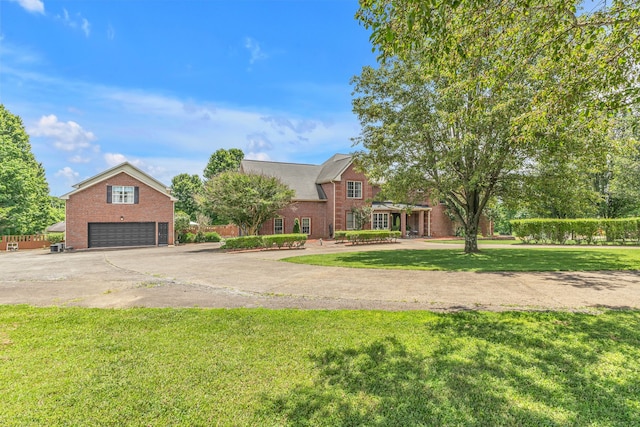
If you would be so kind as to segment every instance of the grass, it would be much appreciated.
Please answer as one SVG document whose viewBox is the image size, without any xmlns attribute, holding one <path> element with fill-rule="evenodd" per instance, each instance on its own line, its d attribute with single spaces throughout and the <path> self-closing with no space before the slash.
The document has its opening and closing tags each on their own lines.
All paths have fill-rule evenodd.
<svg viewBox="0 0 640 427">
<path fill-rule="evenodd" d="M 502 239 L 504 240 L 496 239 L 478 239 L 478 245 L 481 246 L 486 244 L 491 245 L 497 244 L 500 245 L 521 245 L 524 243 L 520 240 L 516 240 Z M 465 241 L 462 239 L 446 239 L 442 240 L 438 239 L 432 240 L 426 240 L 427 243 L 457 244 L 464 245 Z"/>
<path fill-rule="evenodd" d="M 458 313 L 337 311 L 152 309 L 107 310 L 70 308 L 35 308 L 23 306 L 1 306 L 0 311 L 0 426 L 118 425 L 232 425 L 236 426 L 437 425 L 485 426 L 490 425 L 640 425 L 640 311 L 611 311 L 598 314 L 552 313 Z"/>
<path fill-rule="evenodd" d="M 294 263 L 339 267 L 419 270 L 473 271 L 477 272 L 524 271 L 592 271 L 615 270 L 640 270 L 640 249 L 570 248 L 486 248 L 475 254 L 465 254 L 458 249 L 410 250 L 385 250 L 301 256 L 286 258 L 282 260 Z"/>
</svg>

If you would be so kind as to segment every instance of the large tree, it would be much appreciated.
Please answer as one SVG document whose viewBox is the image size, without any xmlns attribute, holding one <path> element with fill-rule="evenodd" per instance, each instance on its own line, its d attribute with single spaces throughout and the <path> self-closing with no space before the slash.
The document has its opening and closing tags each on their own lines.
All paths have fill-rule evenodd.
<svg viewBox="0 0 640 427">
<path fill-rule="evenodd" d="M 529 166 L 550 158 L 566 157 L 588 159 L 591 165 L 603 165 L 606 159 L 609 113 L 637 100 L 640 24 L 636 2 L 616 1 L 611 8 L 578 15 L 575 8 L 579 1 L 555 0 L 362 0 L 358 17 L 372 32 L 371 40 L 380 53 L 380 68 L 365 67 L 361 75 L 355 78 L 354 110 L 362 123 L 362 133 L 356 140 L 364 149 L 358 155 L 358 160 L 371 178 L 380 179 L 390 194 L 405 198 L 430 196 L 445 202 L 465 229 L 465 252 L 476 252 L 479 222 L 484 209 L 493 196 L 506 196 Z"/>
<path fill-rule="evenodd" d="M 230 171 L 221 173 L 206 182 L 201 199 L 202 206 L 208 211 L 213 210 L 222 217 L 237 225 L 248 235 L 257 235 L 262 224 L 268 220 L 274 218 L 279 210 L 289 205 L 295 192 L 276 178 L 268 176 L 255 174 L 246 174 Z"/>
<path fill-rule="evenodd" d="M 21 119 L 7 110 L 4 105 L 0 104 L 0 234 L 29 234 L 42 232 L 50 223 L 51 202 L 49 195 L 49 189 L 42 164 L 38 163 L 32 153 L 28 135 L 25 130 Z"/>
<path fill-rule="evenodd" d="M 240 164 L 244 157 L 244 154 L 242 150 L 235 148 L 229 149 L 219 149 L 212 154 L 204 171 L 204 175 L 205 179 L 210 179 L 221 173 L 228 171 L 238 171 Z"/>
<path fill-rule="evenodd" d="M 202 189 L 203 184 L 198 174 L 190 175 L 186 173 L 182 173 L 172 178 L 171 188 L 173 196 L 177 198 L 178 200 L 175 205 L 176 210 L 184 212 L 188 214 L 191 220 L 196 220 L 197 215 L 199 208 L 196 198 Z"/>
</svg>

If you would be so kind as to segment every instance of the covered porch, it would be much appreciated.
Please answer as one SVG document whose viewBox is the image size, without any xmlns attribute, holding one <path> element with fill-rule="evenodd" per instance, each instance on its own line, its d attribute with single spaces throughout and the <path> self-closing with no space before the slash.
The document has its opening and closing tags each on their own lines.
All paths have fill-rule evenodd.
<svg viewBox="0 0 640 427">
<path fill-rule="evenodd" d="M 395 204 L 388 202 L 373 202 L 372 207 L 371 229 L 383 229 L 396 230 L 400 231 L 402 237 L 431 237 L 431 207 L 424 205 L 417 205 Z"/>
</svg>

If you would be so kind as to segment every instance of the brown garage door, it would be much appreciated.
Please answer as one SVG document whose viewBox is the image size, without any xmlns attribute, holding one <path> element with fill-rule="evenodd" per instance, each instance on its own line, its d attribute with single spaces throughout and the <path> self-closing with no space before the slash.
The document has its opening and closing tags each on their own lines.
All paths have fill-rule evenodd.
<svg viewBox="0 0 640 427">
<path fill-rule="evenodd" d="M 130 246 L 152 246 L 156 244 L 155 233 L 155 222 L 126 223 L 88 223 L 88 248 L 107 247 Z"/>
</svg>

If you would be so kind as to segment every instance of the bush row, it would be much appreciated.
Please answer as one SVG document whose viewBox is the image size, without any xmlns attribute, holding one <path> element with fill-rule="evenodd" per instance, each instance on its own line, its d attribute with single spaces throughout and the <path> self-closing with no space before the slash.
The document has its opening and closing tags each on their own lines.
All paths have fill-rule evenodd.
<svg viewBox="0 0 640 427">
<path fill-rule="evenodd" d="M 302 247 L 306 242 L 307 238 L 307 234 L 280 234 L 278 235 L 256 236 L 244 236 L 226 239 L 221 248 L 224 249 L 234 250 L 243 249 L 254 249 L 261 248 L 270 249 L 276 247 L 279 249 L 283 247 L 289 248 Z"/>
<path fill-rule="evenodd" d="M 348 241 L 353 244 L 355 244 L 389 242 L 394 241 L 401 236 L 401 231 L 379 230 L 359 230 L 355 231 L 336 231 L 333 238 L 337 241 Z"/>
<path fill-rule="evenodd" d="M 535 219 L 513 220 L 511 222 L 514 235 L 527 243 L 549 243 L 564 244 L 573 241 L 579 244 L 584 243 L 592 244 L 605 241 L 624 244 L 628 242 L 640 243 L 640 218 L 622 218 L 620 219 Z"/>
<path fill-rule="evenodd" d="M 199 232 L 196 234 L 188 232 L 187 233 L 178 235 L 178 241 L 181 243 L 191 243 L 214 242 L 218 242 L 221 240 L 221 236 L 215 232 Z"/>
</svg>

